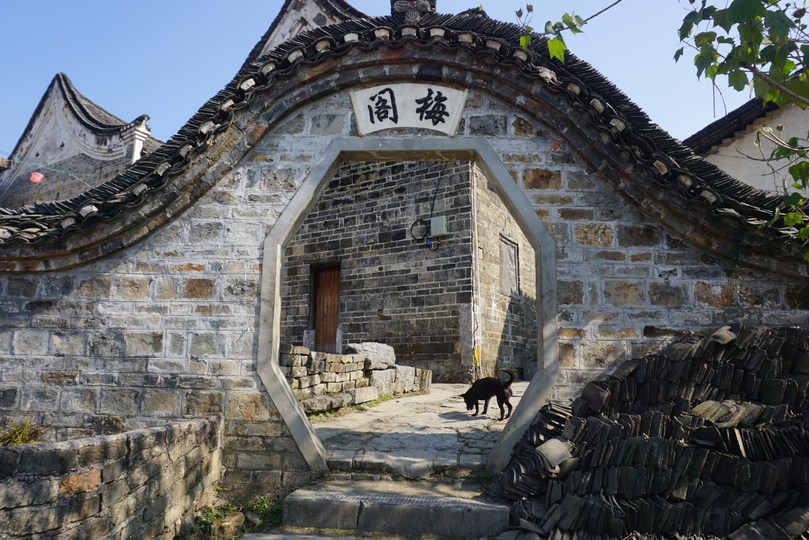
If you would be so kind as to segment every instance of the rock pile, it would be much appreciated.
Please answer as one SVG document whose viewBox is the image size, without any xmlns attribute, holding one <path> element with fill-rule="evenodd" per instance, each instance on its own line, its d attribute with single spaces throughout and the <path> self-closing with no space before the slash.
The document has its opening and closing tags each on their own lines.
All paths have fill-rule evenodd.
<svg viewBox="0 0 809 540">
<path fill-rule="evenodd" d="M 395 355 L 392 347 L 378 343 L 365 343 L 346 346 L 350 354 L 342 355 L 311 351 L 304 347 L 281 344 L 279 366 L 286 377 L 293 392 L 307 413 L 319 412 L 372 401 L 383 394 L 394 395 L 418 391 L 429 391 L 432 377 L 431 371 L 417 369 L 412 367 L 395 365 Z"/>
<path fill-rule="evenodd" d="M 538 536 L 558 540 L 640 537 L 729 537 L 734 540 L 809 538 L 809 434 L 805 431 L 808 414 L 809 359 L 806 328 L 746 328 L 736 325 L 711 333 L 691 336 L 671 345 L 661 354 L 625 362 L 607 380 L 590 382 L 570 407 L 554 403 L 544 406 L 516 449 L 512 460 L 492 492 L 517 502 L 517 512 L 523 532 L 509 532 L 507 536 Z"/>
</svg>

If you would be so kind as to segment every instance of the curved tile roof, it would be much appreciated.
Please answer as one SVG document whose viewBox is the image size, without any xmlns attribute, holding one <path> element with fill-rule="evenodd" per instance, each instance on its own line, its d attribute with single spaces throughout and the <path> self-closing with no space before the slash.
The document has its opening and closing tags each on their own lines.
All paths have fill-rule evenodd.
<svg viewBox="0 0 809 540">
<path fill-rule="evenodd" d="M 60 72 L 54 76 L 48 88 L 45 92 L 15 147 L 11 155 L 15 155 L 32 128 L 34 123 L 41 112 L 50 93 L 54 90 L 59 91 L 73 116 L 86 128 L 92 132 L 101 135 L 116 135 L 128 129 L 149 119 L 148 115 L 143 114 L 128 123 L 107 111 L 80 93 L 72 83 L 66 74 Z M 144 143 L 144 153 L 152 152 L 163 143 L 150 135 Z"/>
<path fill-rule="evenodd" d="M 229 84 L 201 108 L 172 139 L 109 182 L 70 200 L 34 205 L 15 210 L 0 209 L 0 245 L 16 243 L 38 244 L 63 239 L 90 229 L 100 221 L 114 218 L 126 208 L 137 207 L 154 198 L 170 179 L 189 167 L 196 155 L 204 150 L 217 134 L 227 129 L 233 120 L 234 111 L 250 103 L 258 89 L 267 88 L 278 78 L 293 76 L 301 67 L 346 54 L 354 48 L 367 51 L 383 45 L 398 46 L 410 43 L 419 46 L 439 45 L 447 49 L 466 49 L 474 54 L 490 56 L 502 65 L 516 66 L 525 77 L 542 82 L 550 91 L 566 95 L 572 106 L 587 112 L 601 131 L 609 135 L 611 146 L 654 175 L 654 181 L 666 190 L 672 204 L 689 207 L 689 219 L 707 228 L 721 224 L 721 218 L 732 218 L 737 228 L 753 231 L 762 223 L 771 218 L 782 203 L 781 197 L 755 189 L 734 179 L 698 156 L 652 122 L 644 112 L 607 79 L 588 64 L 568 53 L 564 65 L 548 57 L 546 38 L 534 38 L 527 54 L 517 44 L 522 30 L 515 25 L 490 19 L 484 13 L 469 12 L 459 15 L 430 14 L 423 17 L 417 25 L 405 25 L 401 16 L 354 19 L 305 32 L 283 44 L 270 53 L 246 64 Z M 781 225 L 765 229 L 776 238 L 787 238 L 796 231 Z M 783 257 L 785 252 L 762 245 L 759 237 L 758 247 L 768 252 L 766 256 Z M 642 204 L 642 197 L 636 197 L 636 204 Z"/>
<path fill-rule="evenodd" d="M 368 15 L 358 10 L 343 0 L 313 0 L 327 13 L 336 19 L 340 20 L 344 20 L 368 18 Z M 278 14 L 268 29 L 251 51 L 240 69 L 243 70 L 252 62 L 257 59 L 267 41 L 276 30 L 291 6 L 301 0 L 286 0 L 280 9 Z"/>
</svg>

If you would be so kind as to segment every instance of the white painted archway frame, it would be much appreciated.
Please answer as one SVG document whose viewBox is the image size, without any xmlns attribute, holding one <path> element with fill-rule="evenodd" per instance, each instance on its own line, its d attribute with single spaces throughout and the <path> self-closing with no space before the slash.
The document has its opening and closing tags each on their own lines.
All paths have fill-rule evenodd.
<svg viewBox="0 0 809 540">
<path fill-rule="evenodd" d="M 555 242 L 510 174 L 487 141 L 481 138 L 439 139 L 336 139 L 330 143 L 265 239 L 260 299 L 259 336 L 257 359 L 257 373 L 312 471 L 327 471 L 326 452 L 279 367 L 282 268 L 284 250 L 340 166 L 347 161 L 475 161 L 495 188 L 535 251 L 537 284 L 537 372 L 488 457 L 488 469 L 493 472 L 501 472 L 508 463 L 514 446 L 530 425 L 539 409 L 549 397 L 558 373 L 556 259 Z"/>
</svg>

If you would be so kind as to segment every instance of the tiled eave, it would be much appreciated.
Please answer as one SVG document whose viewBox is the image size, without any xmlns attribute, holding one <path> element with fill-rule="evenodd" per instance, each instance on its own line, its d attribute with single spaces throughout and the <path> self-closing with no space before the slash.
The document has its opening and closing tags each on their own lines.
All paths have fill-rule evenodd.
<svg viewBox="0 0 809 540">
<path fill-rule="evenodd" d="M 528 85 L 539 85 L 559 102 L 574 111 L 600 135 L 589 141 L 560 125 L 556 127 L 592 166 L 634 203 L 692 241 L 727 256 L 731 248 L 711 246 L 713 230 L 751 252 L 748 264 L 799 276 L 806 271 L 779 243 L 795 231 L 777 226 L 761 231 L 758 226 L 771 218 L 781 203 L 780 197 L 757 190 L 730 177 L 661 130 L 618 89 L 586 63 L 569 54 L 564 65 L 548 58 L 544 39 L 535 39 L 527 53 L 517 46 L 520 28 L 481 16 L 465 15 L 427 15 L 416 26 L 404 25 L 400 16 L 353 20 L 304 33 L 244 67 L 226 87 L 204 105 L 171 140 L 109 182 L 68 201 L 34 205 L 16 210 L 0 209 L 0 260 L 6 260 L 5 270 L 42 269 L 75 265 L 134 243 L 192 203 L 218 179 L 206 171 L 211 167 L 222 173 L 215 160 L 232 141 L 234 118 L 278 85 L 289 83 L 312 67 L 353 53 L 370 54 L 383 47 L 412 49 L 411 63 L 419 60 L 433 49 L 468 52 L 503 70 L 512 69 Z M 55 256 L 66 257 L 62 263 L 42 262 Z M 126 213 L 126 223 L 114 223 L 117 217 Z M 129 229 L 128 240 L 115 239 Z M 288 108 L 281 100 L 273 108 Z M 609 153 L 612 165 L 604 160 Z"/>
<path fill-rule="evenodd" d="M 758 98 L 751 100 L 682 141 L 684 145 L 690 147 L 696 154 L 705 154 L 714 146 L 721 144 L 723 140 L 731 138 L 737 133 L 746 129 L 756 120 L 779 108 L 772 102 L 765 103 Z"/>
</svg>

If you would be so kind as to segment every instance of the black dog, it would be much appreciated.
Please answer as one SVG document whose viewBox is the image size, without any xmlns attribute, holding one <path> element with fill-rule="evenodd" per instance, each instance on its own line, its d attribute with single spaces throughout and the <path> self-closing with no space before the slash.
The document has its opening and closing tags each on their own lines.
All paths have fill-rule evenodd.
<svg viewBox="0 0 809 540">
<path fill-rule="evenodd" d="M 475 412 L 472 416 L 477 416 L 479 411 L 479 400 L 484 400 L 483 416 L 487 414 L 489 400 L 495 395 L 501 412 L 499 420 L 504 420 L 504 404 L 508 407 L 508 413 L 505 418 L 509 418 L 512 411 L 512 406 L 509 401 L 512 394 L 511 384 L 515 380 L 516 376 L 514 371 L 510 369 L 503 369 L 511 378 L 507 381 L 494 377 L 488 377 L 475 381 L 469 390 L 461 396 L 464 400 L 469 412 L 474 406 Z"/>
</svg>

